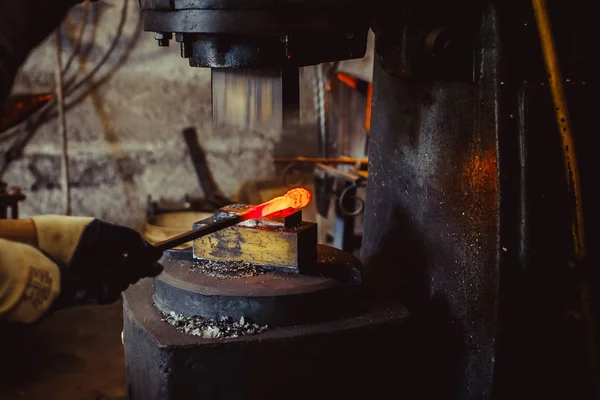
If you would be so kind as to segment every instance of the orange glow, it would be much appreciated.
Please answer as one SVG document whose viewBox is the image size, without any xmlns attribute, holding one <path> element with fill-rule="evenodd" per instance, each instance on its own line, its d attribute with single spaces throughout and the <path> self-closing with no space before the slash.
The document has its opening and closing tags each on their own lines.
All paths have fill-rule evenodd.
<svg viewBox="0 0 600 400">
<path fill-rule="evenodd" d="M 462 190 L 465 196 L 469 196 L 469 198 L 477 199 L 482 204 L 492 204 L 496 201 L 497 191 L 497 174 L 498 174 L 496 153 L 494 149 L 482 150 L 474 149 L 466 158 L 461 172 Z M 484 212 L 486 207 L 476 207 L 477 212 Z"/>
<path fill-rule="evenodd" d="M 285 194 L 283 196 L 277 197 L 269 201 L 253 207 L 244 215 L 244 220 L 260 218 L 268 216 L 288 209 L 297 210 L 304 208 L 310 203 L 312 195 L 311 192 L 303 188 L 298 188 L 289 191 Z"/>
<path fill-rule="evenodd" d="M 369 131 L 371 123 L 371 113 L 372 91 L 372 83 L 368 84 L 367 94 L 366 115 L 365 124 L 366 130 Z M 357 89 L 357 80 L 355 77 L 342 73 L 337 73 L 336 75 L 337 79 L 353 89 Z M 330 87 L 327 89 L 330 91 Z"/>
<path fill-rule="evenodd" d="M 371 131 L 370 130 L 371 122 L 371 117 L 372 97 L 372 83 L 369 83 L 368 87 L 367 98 L 366 108 L 365 127 L 367 132 Z"/>
<path fill-rule="evenodd" d="M 43 94 L 41 95 L 18 95 L 7 100 L 4 106 L 4 111 L 0 106 L 0 127 L 5 126 L 3 125 L 9 126 L 17 123 L 27 116 L 28 111 L 34 111 L 35 109 L 40 107 L 52 99 L 53 95 L 51 94 Z"/>
<path fill-rule="evenodd" d="M 341 73 L 337 73 L 337 79 L 354 89 L 357 87 L 357 83 L 356 78 L 352 77 L 352 76 Z"/>
</svg>

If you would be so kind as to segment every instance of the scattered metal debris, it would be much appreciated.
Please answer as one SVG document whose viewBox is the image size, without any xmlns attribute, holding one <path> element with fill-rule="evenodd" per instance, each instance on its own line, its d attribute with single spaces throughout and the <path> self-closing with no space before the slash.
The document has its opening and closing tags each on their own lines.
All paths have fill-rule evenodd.
<svg viewBox="0 0 600 400">
<path fill-rule="evenodd" d="M 219 221 L 235 217 L 240 215 L 240 213 L 238 212 L 231 212 L 220 210 L 219 210 L 212 216 L 212 220 L 215 221 Z"/>
<path fill-rule="evenodd" d="M 242 336 L 247 336 L 261 333 L 267 330 L 269 326 L 261 326 L 248 321 L 243 316 L 238 322 L 229 317 L 221 317 L 219 320 L 202 318 L 198 316 L 190 317 L 179 315 L 173 312 L 169 313 L 162 312 L 163 317 L 162 321 L 167 322 L 178 330 L 190 335 L 197 336 L 207 339 L 217 339 L 236 338 Z"/>
<path fill-rule="evenodd" d="M 244 204 L 230 204 L 232 205 L 228 205 L 227 208 L 237 210 L 245 210 L 249 208 L 249 206 Z"/>
<path fill-rule="evenodd" d="M 190 265 L 190 269 L 204 274 L 210 276 L 222 279 L 249 278 L 257 275 L 261 275 L 265 273 L 264 269 L 259 266 L 244 262 L 226 261 L 202 260 L 197 260 L 192 264 Z"/>
</svg>

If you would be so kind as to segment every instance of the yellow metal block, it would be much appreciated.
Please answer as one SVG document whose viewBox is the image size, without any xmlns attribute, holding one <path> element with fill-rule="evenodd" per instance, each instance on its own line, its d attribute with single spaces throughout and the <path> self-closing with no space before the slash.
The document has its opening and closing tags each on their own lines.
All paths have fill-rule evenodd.
<svg viewBox="0 0 600 400">
<path fill-rule="evenodd" d="M 291 227 L 286 227 L 282 222 L 259 220 L 255 226 L 249 226 L 237 225 L 204 237 L 194 241 L 194 258 L 217 261 L 226 261 L 247 262 L 259 266 L 283 268 L 300 272 L 308 271 L 316 266 L 317 248 L 317 223 L 303 222 Z"/>
</svg>

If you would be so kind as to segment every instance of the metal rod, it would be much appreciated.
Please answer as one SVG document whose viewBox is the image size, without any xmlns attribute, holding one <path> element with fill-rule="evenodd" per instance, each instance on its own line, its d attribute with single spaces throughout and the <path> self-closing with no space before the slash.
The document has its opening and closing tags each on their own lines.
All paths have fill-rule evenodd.
<svg viewBox="0 0 600 400">
<path fill-rule="evenodd" d="M 559 132 L 562 142 L 562 147 L 566 178 L 574 209 L 574 215 L 572 223 L 572 233 L 575 258 L 579 261 L 584 260 L 586 251 L 585 244 L 584 221 L 579 173 L 573 136 L 568 110 L 566 97 L 556 49 L 553 38 L 551 25 L 545 0 L 532 0 L 543 54 L 545 62 Z"/>
<path fill-rule="evenodd" d="M 354 182 L 363 177 L 358 174 L 345 172 L 330 166 L 324 164 L 316 163 L 315 166 L 317 168 L 325 171 L 331 175 L 336 177 L 343 178 L 351 182 Z"/>
<path fill-rule="evenodd" d="M 224 199 L 225 195 L 220 190 L 212 174 L 207 161 L 205 152 L 198 140 L 197 132 L 194 127 L 189 127 L 183 130 L 183 134 L 185 142 L 188 148 L 190 157 L 200 185 L 206 199 L 211 200 L 218 198 Z"/>
<path fill-rule="evenodd" d="M 314 103 L 317 120 L 319 151 L 320 156 L 324 157 L 328 157 L 328 143 L 327 128 L 325 108 L 325 94 L 326 90 L 325 85 L 325 81 L 323 71 L 323 65 L 319 64 L 314 67 L 315 74 L 314 81 Z"/>
<path fill-rule="evenodd" d="M 349 164 L 353 165 L 359 163 L 363 164 L 368 162 L 368 158 L 359 158 L 361 159 L 353 158 L 340 157 L 334 158 L 316 158 L 294 157 L 282 157 L 280 158 L 275 158 L 273 162 L 280 163 L 309 163 L 332 164 Z"/>
<path fill-rule="evenodd" d="M 184 233 L 156 244 L 154 247 L 161 251 L 165 251 L 176 247 L 226 228 L 233 226 L 243 221 L 245 213 L 241 213 L 230 217 L 221 218 L 217 220 L 213 219 L 212 217 L 206 220 L 206 225 L 202 226 L 198 228 Z M 203 220 L 200 224 L 204 222 Z"/>
<path fill-rule="evenodd" d="M 574 257 L 577 262 L 581 263 L 585 261 L 586 252 L 585 239 L 584 220 L 579 173 L 572 130 L 569 115 L 562 74 L 561 73 L 550 20 L 546 0 L 532 0 L 541 45 L 547 72 L 551 94 L 555 109 L 555 115 L 562 143 L 562 151 L 566 177 L 572 208 L 572 234 Z M 600 386 L 599 367 L 597 359 L 598 353 L 595 317 L 592 307 L 592 289 L 591 284 L 584 269 L 584 277 L 581 283 L 581 304 L 584 317 L 585 334 L 588 353 L 588 359 L 592 377 L 592 383 L 596 398 L 600 396 Z"/>
</svg>

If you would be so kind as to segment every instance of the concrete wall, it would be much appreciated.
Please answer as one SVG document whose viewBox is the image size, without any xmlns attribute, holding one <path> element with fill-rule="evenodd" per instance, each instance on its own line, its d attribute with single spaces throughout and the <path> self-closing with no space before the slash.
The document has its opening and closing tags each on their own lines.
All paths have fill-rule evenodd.
<svg viewBox="0 0 600 400">
<path fill-rule="evenodd" d="M 282 155 L 310 155 L 316 136 L 310 79 L 302 78 L 302 138 L 281 139 L 280 134 L 274 133 L 228 131 L 217 134 L 212 130 L 211 111 L 210 70 L 189 68 L 186 60 L 179 58 L 179 47 L 158 48 L 152 33 L 138 32 L 139 12 L 137 2 L 132 0 L 104 0 L 94 5 L 87 17 L 97 20 L 87 28 L 83 48 L 91 50 L 86 60 L 77 59 L 66 79 L 81 78 L 95 66 L 106 52 L 118 28 L 123 1 L 129 1 L 124 34 L 108 63 L 96 76 L 102 76 L 128 54 L 127 61 L 120 66 L 108 81 L 67 113 L 73 214 L 94 216 L 140 229 L 144 224 L 148 195 L 180 199 L 186 194 L 201 195 L 200 189 L 181 134 L 182 129 L 189 126 L 196 127 L 213 173 L 225 194 L 232 195 L 245 180 L 271 177 L 274 172 L 272 161 L 275 149 Z M 13 163 L 3 178 L 10 185 L 20 185 L 28 197 L 22 206 L 22 216 L 64 212 L 60 175 L 61 142 L 57 121 L 53 119 L 42 126 L 27 147 L 23 158 Z M 17 80 L 14 92 L 52 91 L 56 61 L 55 41 L 51 38 L 33 52 Z M 64 32 L 75 38 L 82 20 L 82 6 L 78 6 L 71 14 L 64 26 Z M 67 60 L 72 52 L 71 42 L 64 41 L 62 59 Z M 76 97 L 75 93 L 68 96 L 67 103 Z M 311 75 L 312 71 L 304 71 L 303 75 Z"/>
</svg>

